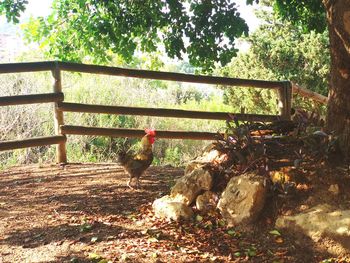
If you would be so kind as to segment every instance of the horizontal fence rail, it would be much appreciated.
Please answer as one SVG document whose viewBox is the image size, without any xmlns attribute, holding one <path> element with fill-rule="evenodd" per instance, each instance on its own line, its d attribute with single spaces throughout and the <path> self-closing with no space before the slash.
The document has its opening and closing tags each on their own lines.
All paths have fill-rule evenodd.
<svg viewBox="0 0 350 263">
<path fill-rule="evenodd" d="M 298 84 L 292 83 L 292 85 L 293 93 L 296 94 L 303 96 L 301 97 L 306 97 L 313 100 L 323 104 L 327 104 L 329 98 L 320 94 L 307 89 L 300 86 Z"/>
<path fill-rule="evenodd" d="M 55 136 L 41 137 L 26 139 L 18 140 L 14 140 L 10 141 L 0 142 L 0 151 L 10 150 L 24 148 L 42 146 L 57 144 L 61 143 L 66 141 L 66 136 L 62 135 L 57 135 Z"/>
<path fill-rule="evenodd" d="M 55 67 L 59 62 L 49 61 L 45 62 L 35 62 L 15 63 L 10 63 L 0 64 L 0 73 L 18 73 L 29 72 L 48 71 L 53 70 Z"/>
<path fill-rule="evenodd" d="M 0 97 L 0 106 L 20 105 L 27 104 L 43 103 L 56 102 L 63 101 L 64 97 L 63 93 L 47 93 L 43 94 L 38 94 L 24 95 L 10 96 L 6 96 Z"/>
<path fill-rule="evenodd" d="M 152 79 L 174 81 L 196 83 L 207 84 L 224 85 L 246 87 L 250 87 L 275 89 L 283 87 L 283 86 L 286 81 L 275 81 L 257 80 L 223 77 L 199 75 L 188 74 L 168 72 L 163 72 L 146 70 L 132 69 L 104 66 L 83 64 L 67 62 L 62 62 L 51 61 L 47 62 L 12 63 L 0 64 L 0 73 L 11 73 L 30 72 L 54 70 L 57 66 L 61 70 L 75 72 L 99 74 L 115 76 L 119 76 L 137 78 Z"/>
<path fill-rule="evenodd" d="M 69 125 L 65 125 L 61 126 L 61 133 L 68 135 L 89 135 L 98 136 L 119 137 L 136 138 L 140 138 L 144 136 L 145 132 L 144 130 L 132 129 L 109 128 L 95 127 L 77 126 Z M 156 131 L 156 138 L 175 139 L 180 139 L 203 140 L 215 140 L 217 136 L 217 133 L 203 132 L 195 132 L 173 131 Z"/>
<path fill-rule="evenodd" d="M 154 71 L 146 70 L 130 69 L 114 67 L 91 65 L 73 63 L 59 62 L 59 66 L 62 70 L 69 71 L 86 73 L 101 74 L 117 76 L 130 77 L 137 78 L 152 79 L 174 81 L 207 84 L 225 85 L 245 87 L 268 88 L 276 89 L 282 87 L 286 81 L 273 81 L 257 80 L 223 77 L 196 75 L 179 73 L 165 72 Z"/>
<path fill-rule="evenodd" d="M 194 111 L 174 109 L 155 108 L 133 107 L 118 106 L 100 105 L 82 104 L 61 102 L 63 103 L 58 103 L 58 109 L 62 111 L 71 112 L 81 112 L 90 113 L 109 114 L 132 115 L 146 116 L 167 117 L 185 118 L 200 119 L 223 120 L 232 120 L 235 116 L 238 120 L 247 121 L 256 121 L 271 122 L 279 120 L 279 116 L 273 115 L 245 114 L 240 114 L 225 112 L 214 112 Z"/>
</svg>

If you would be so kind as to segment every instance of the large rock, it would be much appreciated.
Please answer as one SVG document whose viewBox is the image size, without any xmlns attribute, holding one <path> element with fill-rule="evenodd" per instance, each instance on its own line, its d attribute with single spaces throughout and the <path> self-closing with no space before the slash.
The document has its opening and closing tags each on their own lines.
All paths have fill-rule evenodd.
<svg viewBox="0 0 350 263">
<path fill-rule="evenodd" d="M 170 195 L 173 200 L 179 202 L 189 205 L 193 202 L 201 191 L 207 191 L 211 189 L 212 185 L 212 177 L 209 172 L 202 168 L 193 170 L 191 173 L 185 175 L 179 179 L 171 190 L 171 194 Z"/>
<path fill-rule="evenodd" d="M 156 216 L 162 218 L 170 220 L 178 221 L 182 219 L 187 220 L 193 217 L 193 212 L 191 208 L 180 202 L 177 202 L 173 200 L 170 196 L 166 195 L 161 198 L 157 199 L 154 201 L 152 206 L 154 210 Z"/>
<path fill-rule="evenodd" d="M 202 162 L 198 161 L 192 161 L 188 164 L 187 165 L 185 169 L 184 174 L 185 175 L 191 174 L 194 170 L 203 169 L 204 169 L 207 164 L 207 163 Z"/>
<path fill-rule="evenodd" d="M 208 211 L 213 210 L 216 208 L 218 197 L 216 193 L 209 191 L 207 191 L 197 197 L 196 200 L 196 208 L 200 211 Z"/>
<path fill-rule="evenodd" d="M 199 156 L 188 164 L 185 169 L 185 175 L 190 173 L 194 170 L 205 167 L 206 165 L 211 164 L 219 164 L 223 162 L 227 161 L 228 157 L 227 154 L 221 152 L 214 148 L 217 147 L 213 144 L 209 144 L 203 151 L 202 155 Z"/>
<path fill-rule="evenodd" d="M 263 177 L 252 174 L 246 174 L 231 178 L 219 201 L 218 206 L 217 206 L 229 226 L 233 226 L 252 223 L 258 216 L 264 206 L 267 193 L 267 189 L 265 181 Z"/>
<path fill-rule="evenodd" d="M 341 253 L 350 253 L 350 210 L 337 210 L 328 205 L 321 204 L 307 210 L 302 213 L 290 216 L 281 216 L 276 220 L 276 228 L 286 228 L 298 233 L 302 232 L 305 235 L 317 242 L 321 238 L 327 238 L 334 241 L 336 245 L 328 248 L 329 252 L 338 254 Z"/>
</svg>

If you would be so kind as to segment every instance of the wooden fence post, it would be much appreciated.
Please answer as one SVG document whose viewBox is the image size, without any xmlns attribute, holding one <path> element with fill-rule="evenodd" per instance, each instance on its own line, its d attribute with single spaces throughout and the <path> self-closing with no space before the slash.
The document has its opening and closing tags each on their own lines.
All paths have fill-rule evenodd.
<svg viewBox="0 0 350 263">
<path fill-rule="evenodd" d="M 292 86 L 290 81 L 285 81 L 282 86 L 278 89 L 278 103 L 280 115 L 282 120 L 290 120 L 291 118 L 292 97 Z"/>
<path fill-rule="evenodd" d="M 55 131 L 56 135 L 62 135 L 60 126 L 65 124 L 64 123 L 63 112 L 59 109 L 57 101 L 54 105 L 54 117 Z M 62 93 L 61 75 L 61 71 L 57 62 L 55 63 L 55 67 L 52 71 L 52 73 L 54 80 L 53 87 L 53 91 L 56 93 Z M 60 163 L 67 163 L 66 146 L 66 145 L 65 141 L 62 142 L 58 144 L 57 143 L 56 150 L 57 162 Z"/>
</svg>

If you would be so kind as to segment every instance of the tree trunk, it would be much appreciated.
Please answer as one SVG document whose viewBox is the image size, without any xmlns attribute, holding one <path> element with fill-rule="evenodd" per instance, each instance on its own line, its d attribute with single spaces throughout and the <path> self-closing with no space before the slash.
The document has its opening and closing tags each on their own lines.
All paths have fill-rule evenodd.
<svg viewBox="0 0 350 263">
<path fill-rule="evenodd" d="M 350 0 L 322 0 L 326 9 L 330 39 L 331 63 L 331 70 L 328 107 L 327 122 L 327 127 L 328 131 L 334 131 L 336 135 L 339 135 L 340 143 L 340 147 L 345 157 L 349 160 L 350 154 Z"/>
</svg>

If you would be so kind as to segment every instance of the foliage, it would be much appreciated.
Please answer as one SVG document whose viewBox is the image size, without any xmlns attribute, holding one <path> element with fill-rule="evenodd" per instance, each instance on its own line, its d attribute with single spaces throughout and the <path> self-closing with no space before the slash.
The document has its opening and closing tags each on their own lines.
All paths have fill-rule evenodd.
<svg viewBox="0 0 350 263">
<path fill-rule="evenodd" d="M 261 62 L 264 67 L 271 70 L 276 79 L 282 80 L 287 79 L 293 81 L 321 94 L 327 95 L 327 91 L 330 62 L 330 58 L 328 49 L 329 41 L 327 32 L 319 33 L 314 32 L 306 33 L 302 33 L 294 26 L 288 23 L 280 24 L 276 20 L 275 24 L 263 26 L 248 39 L 251 44 L 251 51 L 257 58 Z"/>
<path fill-rule="evenodd" d="M 226 66 L 219 71 L 219 74 L 227 76 L 243 78 L 273 80 L 289 80 L 309 89 L 327 96 L 328 90 L 328 79 L 330 68 L 329 40 L 326 32 L 318 33 L 314 31 L 308 33 L 304 33 L 300 31 L 299 27 L 287 22 L 283 23 L 270 12 L 266 11 L 264 14 L 260 14 L 267 23 L 262 24 L 255 32 L 248 37 L 243 39 L 251 45 L 249 51 L 245 53 L 241 53 Z M 276 95 L 274 91 L 257 89 L 229 89 L 225 87 L 226 102 L 239 105 L 247 111 L 259 113 L 261 112 L 276 113 Z M 297 98 L 296 103 L 306 105 L 303 101 Z"/>
<path fill-rule="evenodd" d="M 168 163 L 172 165 L 180 165 L 182 160 L 181 161 L 180 155 L 181 157 L 181 149 L 179 147 L 175 147 L 173 148 L 167 148 L 165 153 L 165 157 L 164 159 L 165 163 Z"/>
<path fill-rule="evenodd" d="M 205 98 L 205 94 L 204 94 L 193 87 L 188 88 L 184 88 L 180 86 L 177 87 L 177 88 L 173 90 L 173 93 L 176 99 L 176 104 L 185 104 L 189 101 L 193 100 L 198 103 L 203 99 Z"/>
<path fill-rule="evenodd" d="M 244 20 L 240 17 L 235 4 L 225 0 L 203 1 L 162 0 L 132 1 L 125 0 L 119 1 L 107 1 L 55 0 L 53 4 L 53 12 L 46 18 L 40 17 L 36 19 L 32 18 L 27 25 L 25 35 L 27 39 L 40 43 L 52 57 L 72 61 L 81 61 L 86 58 L 91 59 L 95 62 L 105 63 L 111 60 L 111 54 L 118 54 L 129 63 L 136 52 L 154 52 L 163 48 L 169 57 L 181 59 L 187 55 L 190 63 L 205 70 L 211 70 L 217 61 L 224 65 L 228 63 L 237 51 L 234 46 L 235 38 L 248 33 L 248 28 Z"/>
<path fill-rule="evenodd" d="M 285 20 L 289 21 L 295 25 L 299 26 L 306 32 L 315 31 L 321 33 L 327 30 L 326 15 L 324 7 L 321 0 L 274 0 L 273 8 L 278 15 Z"/>
<path fill-rule="evenodd" d="M 14 23 L 18 23 L 19 21 L 20 13 L 24 11 L 25 9 L 25 5 L 29 3 L 28 2 L 27 0 L 15 0 L 17 1 L 9 0 L 4 0 L 0 1 L 0 15 L 4 15 L 5 14 L 8 21 L 12 21 Z"/>
</svg>

